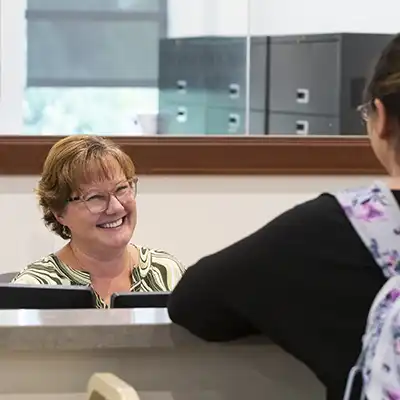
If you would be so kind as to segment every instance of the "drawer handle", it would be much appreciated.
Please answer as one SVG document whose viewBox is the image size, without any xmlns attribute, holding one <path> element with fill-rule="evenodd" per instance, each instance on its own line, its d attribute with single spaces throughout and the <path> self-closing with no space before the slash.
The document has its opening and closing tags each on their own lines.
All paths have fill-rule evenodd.
<svg viewBox="0 0 400 400">
<path fill-rule="evenodd" d="M 177 122 L 182 123 L 188 122 L 187 121 L 187 111 L 186 107 L 178 107 L 177 113 L 176 114 L 176 118 Z"/>
<path fill-rule="evenodd" d="M 234 83 L 229 85 L 229 96 L 231 99 L 235 99 L 239 98 L 240 94 L 240 85 Z"/>
<path fill-rule="evenodd" d="M 187 82 L 184 80 L 178 80 L 176 84 L 178 92 L 182 94 L 185 93 L 186 93 L 187 86 Z"/>
<path fill-rule="evenodd" d="M 308 135 L 309 133 L 309 122 L 305 120 L 300 120 L 296 121 L 296 134 L 301 135 Z"/>
<path fill-rule="evenodd" d="M 308 104 L 310 99 L 310 94 L 308 89 L 302 89 L 300 88 L 296 90 L 296 102 L 300 104 Z"/>
<path fill-rule="evenodd" d="M 240 123 L 240 115 L 235 113 L 230 113 L 229 116 L 228 129 L 229 133 L 236 133 L 238 130 Z"/>
</svg>

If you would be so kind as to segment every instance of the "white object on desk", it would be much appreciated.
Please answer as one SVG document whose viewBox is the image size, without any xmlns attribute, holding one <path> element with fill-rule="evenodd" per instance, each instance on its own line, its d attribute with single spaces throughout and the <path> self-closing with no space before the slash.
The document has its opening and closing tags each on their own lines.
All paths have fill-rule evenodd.
<svg viewBox="0 0 400 400">
<path fill-rule="evenodd" d="M 88 400 L 102 400 L 100 399 L 109 400 L 140 400 L 140 399 L 135 389 L 124 381 L 119 378 L 115 375 L 110 373 L 95 373 L 90 379 L 88 383 L 87 393 L 88 395 Z"/>
</svg>

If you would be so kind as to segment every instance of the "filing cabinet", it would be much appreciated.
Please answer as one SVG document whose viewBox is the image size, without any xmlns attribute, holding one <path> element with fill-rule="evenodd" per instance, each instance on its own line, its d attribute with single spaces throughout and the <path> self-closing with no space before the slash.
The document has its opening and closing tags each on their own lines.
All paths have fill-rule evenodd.
<svg viewBox="0 0 400 400">
<path fill-rule="evenodd" d="M 209 43 L 208 48 L 208 58 L 211 62 L 207 67 L 206 87 L 213 96 L 211 103 L 218 107 L 229 107 L 246 108 L 246 38 L 218 38 Z M 252 37 L 250 43 L 250 109 L 259 110 L 264 110 L 266 102 L 267 76 L 268 40 L 264 37 Z"/>
<path fill-rule="evenodd" d="M 206 85 L 207 89 L 210 94 L 209 103 L 212 106 L 216 106 L 241 108 L 245 107 L 246 79 L 246 42 L 245 38 L 218 38 L 209 41 L 207 47 L 209 64 L 205 70 L 206 76 Z"/>
<path fill-rule="evenodd" d="M 245 111 L 241 109 L 234 109 L 227 107 L 208 107 L 192 105 L 183 106 L 176 104 L 166 104 L 160 108 L 161 110 L 160 115 L 159 130 L 161 134 L 167 133 L 171 135 L 201 135 L 205 134 L 216 135 L 245 135 Z M 252 135 L 265 135 L 265 111 L 250 111 L 250 128 Z"/>
<path fill-rule="evenodd" d="M 180 103 L 181 104 L 166 103 L 160 104 L 159 123 L 158 131 L 161 134 L 167 133 L 171 135 L 175 134 L 178 135 L 202 135 L 206 131 L 207 115 L 207 108 L 203 105 L 196 105 Z"/>
<path fill-rule="evenodd" d="M 357 108 L 362 101 L 362 94 L 370 68 L 392 36 L 384 34 L 344 34 L 335 34 L 270 37 L 269 97 L 268 133 L 273 134 L 329 134 L 338 135 L 342 134 L 355 135 L 364 134 L 365 130 L 360 122 L 360 118 Z"/>
<path fill-rule="evenodd" d="M 271 45 L 270 82 L 270 111 L 295 112 L 310 114 L 337 114 L 339 110 L 339 71 L 337 67 L 339 59 L 339 47 L 337 42 L 332 40 L 321 41 L 306 39 L 299 41 L 280 41 L 272 39 Z"/>
<path fill-rule="evenodd" d="M 291 134 L 302 135 L 337 135 L 340 128 L 339 119 L 334 116 L 320 116 L 304 114 L 305 115 L 297 114 L 271 113 L 269 115 L 269 128 L 271 133 L 278 135 L 287 135 Z"/>
<path fill-rule="evenodd" d="M 206 133 L 213 135 L 245 135 L 245 110 L 241 109 L 234 109 L 226 107 L 209 107 L 207 110 L 207 118 Z M 252 135 L 265 135 L 265 113 L 263 110 L 259 111 L 250 110 L 250 130 Z"/>
<path fill-rule="evenodd" d="M 160 41 L 159 74 L 159 106 L 161 118 L 166 114 L 171 115 L 171 109 L 187 110 L 187 120 L 183 123 L 160 124 L 159 134 L 169 134 L 178 133 L 170 130 L 188 128 L 184 133 L 209 134 L 245 134 L 246 84 L 246 37 L 200 37 L 198 38 L 164 39 Z M 266 105 L 267 94 L 268 42 L 267 37 L 255 37 L 251 39 L 250 54 L 250 105 L 251 111 L 250 120 L 250 127 L 257 130 L 256 134 L 265 133 Z M 201 111 L 206 120 L 203 125 L 198 122 L 204 118 L 192 115 L 195 110 Z M 199 131 L 201 125 L 204 129 Z"/>
<path fill-rule="evenodd" d="M 223 135 L 227 134 L 232 135 L 243 135 L 245 128 L 245 114 L 244 110 L 239 109 L 235 109 L 224 107 L 211 107 L 207 109 L 207 123 L 206 130 L 208 134 L 217 135 Z"/>
<path fill-rule="evenodd" d="M 256 37 L 251 39 L 250 64 L 251 67 L 250 72 L 250 110 L 254 110 L 263 111 L 268 108 L 267 99 L 268 98 L 269 82 L 268 72 L 269 68 L 269 39 Z"/>
<path fill-rule="evenodd" d="M 208 134 L 217 135 L 224 135 L 229 134 L 234 135 L 239 134 L 243 135 L 245 132 L 245 114 L 244 110 L 225 107 L 209 107 L 185 104 L 187 105 L 169 104 L 160 105 L 160 133 L 163 134 L 167 133 L 171 135 L 175 134 L 200 135 Z"/>
<path fill-rule="evenodd" d="M 205 51 L 206 47 L 204 41 L 198 38 L 186 38 L 184 39 L 161 39 L 160 44 L 159 71 L 159 82 L 160 98 L 168 102 L 187 104 L 206 104 L 206 85 L 205 81 L 206 75 L 204 71 L 207 67 L 207 56 Z"/>
</svg>

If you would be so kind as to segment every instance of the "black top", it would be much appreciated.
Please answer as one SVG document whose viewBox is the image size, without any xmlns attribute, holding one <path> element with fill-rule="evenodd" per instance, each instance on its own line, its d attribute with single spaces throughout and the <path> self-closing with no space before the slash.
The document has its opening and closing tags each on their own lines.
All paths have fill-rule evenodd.
<svg viewBox="0 0 400 400">
<path fill-rule="evenodd" d="M 172 321 L 186 328 L 199 337 L 212 341 L 228 341 L 254 333 L 262 333 L 307 365 L 328 388 L 328 399 L 341 400 L 348 373 L 358 357 L 369 309 L 375 296 L 386 280 L 382 272 L 346 217 L 336 199 L 331 194 L 323 194 L 318 197 L 288 210 L 251 235 L 216 253 L 203 258 L 189 269 L 170 296 L 169 311 Z M 395 198 L 400 204 L 400 191 L 394 191 Z"/>
</svg>

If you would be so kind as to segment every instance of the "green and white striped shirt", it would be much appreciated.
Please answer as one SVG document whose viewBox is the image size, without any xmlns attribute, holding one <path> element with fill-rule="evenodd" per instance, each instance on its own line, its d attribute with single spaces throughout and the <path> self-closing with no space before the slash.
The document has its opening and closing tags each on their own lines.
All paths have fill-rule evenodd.
<svg viewBox="0 0 400 400">
<path fill-rule="evenodd" d="M 185 270 L 184 266 L 172 255 L 162 250 L 148 248 L 135 245 L 139 253 L 139 262 L 132 270 L 132 285 L 130 289 L 131 292 L 155 292 L 172 291 L 182 276 Z M 73 285 L 90 286 L 91 282 L 90 273 L 77 270 L 70 267 L 64 263 L 53 253 L 52 253 L 30 264 L 13 279 L 12 283 L 31 285 L 39 284 L 50 285 Z M 108 308 L 106 302 L 95 292 L 96 301 L 95 308 Z"/>
</svg>

